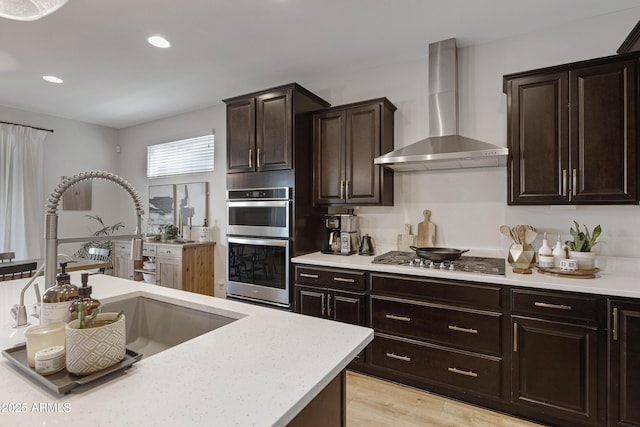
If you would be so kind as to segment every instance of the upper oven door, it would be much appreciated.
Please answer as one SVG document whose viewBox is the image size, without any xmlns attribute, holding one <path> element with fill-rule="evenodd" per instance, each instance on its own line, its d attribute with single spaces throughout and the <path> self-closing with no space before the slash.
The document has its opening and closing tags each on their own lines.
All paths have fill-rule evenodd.
<svg viewBox="0 0 640 427">
<path fill-rule="evenodd" d="M 227 201 L 227 235 L 256 236 L 287 238 L 290 238 L 290 201 Z"/>
</svg>

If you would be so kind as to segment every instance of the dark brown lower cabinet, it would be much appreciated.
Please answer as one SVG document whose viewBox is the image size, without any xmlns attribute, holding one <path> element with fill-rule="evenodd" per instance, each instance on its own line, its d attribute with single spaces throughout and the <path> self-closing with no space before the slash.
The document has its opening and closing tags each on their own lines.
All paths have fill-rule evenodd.
<svg viewBox="0 0 640 427">
<path fill-rule="evenodd" d="M 559 418 L 596 426 L 598 422 L 597 411 L 598 388 L 597 367 L 597 328 L 564 323 L 553 321 L 513 316 L 512 321 L 514 335 L 512 365 L 512 402 L 531 407 Z"/>
<path fill-rule="evenodd" d="M 371 357 L 371 363 L 379 367 L 399 372 L 403 375 L 416 377 L 422 381 L 440 384 L 447 387 L 454 387 L 469 392 L 479 393 L 487 396 L 500 397 L 502 358 L 481 354 L 399 337 L 376 333 L 372 346 Z"/>
<path fill-rule="evenodd" d="M 614 301 L 609 302 L 609 376 L 609 426 L 640 426 L 640 303 L 636 302 Z"/>
<path fill-rule="evenodd" d="M 303 314 L 359 325 L 364 325 L 364 293 L 350 292 L 332 289 L 320 288 L 310 286 L 296 285 L 295 287 L 297 312 Z"/>
</svg>

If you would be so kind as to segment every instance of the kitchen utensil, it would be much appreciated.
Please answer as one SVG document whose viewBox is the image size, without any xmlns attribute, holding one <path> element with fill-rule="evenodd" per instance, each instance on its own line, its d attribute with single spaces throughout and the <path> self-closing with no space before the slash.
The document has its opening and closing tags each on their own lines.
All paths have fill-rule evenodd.
<svg viewBox="0 0 640 427">
<path fill-rule="evenodd" d="M 416 246 L 416 235 L 412 234 L 411 229 L 411 224 L 405 224 L 405 230 L 404 234 L 398 234 L 397 241 L 398 251 L 406 252 L 410 251 L 410 246 Z"/>
<path fill-rule="evenodd" d="M 410 248 L 416 252 L 417 257 L 428 259 L 435 262 L 439 262 L 447 260 L 453 260 L 457 259 L 464 253 L 470 250 L 462 250 L 450 248 L 436 247 L 419 247 L 411 246 Z"/>
<path fill-rule="evenodd" d="M 524 243 L 527 244 L 532 244 L 535 240 L 537 236 L 537 232 L 532 229 L 533 228 L 527 227 L 525 230 L 525 234 Z"/>
<path fill-rule="evenodd" d="M 374 255 L 375 253 L 375 243 L 372 237 L 367 234 L 363 235 L 365 236 L 362 236 L 358 251 L 359 255 Z"/>
<path fill-rule="evenodd" d="M 415 245 L 418 247 L 431 247 L 435 246 L 435 238 L 436 240 L 435 230 L 436 226 L 429 221 L 431 214 L 431 210 L 424 210 L 423 213 L 424 221 L 418 224 L 418 232 Z"/>
<path fill-rule="evenodd" d="M 513 240 L 513 236 L 511 232 L 511 228 L 506 225 L 502 225 L 499 230 L 505 237 L 509 237 L 508 238 Z"/>
</svg>

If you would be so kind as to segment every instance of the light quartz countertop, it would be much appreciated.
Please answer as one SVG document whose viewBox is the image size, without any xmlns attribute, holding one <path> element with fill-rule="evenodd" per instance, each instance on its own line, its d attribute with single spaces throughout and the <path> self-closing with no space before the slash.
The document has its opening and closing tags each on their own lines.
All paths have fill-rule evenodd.
<svg viewBox="0 0 640 427">
<path fill-rule="evenodd" d="M 347 256 L 326 254 L 317 252 L 293 258 L 292 262 L 302 264 L 360 270 L 381 273 L 389 273 L 416 276 L 460 280 L 475 282 L 490 283 L 534 288 L 576 292 L 623 297 L 640 298 L 639 259 L 629 258 L 598 258 L 595 263 L 601 270 L 592 279 L 558 277 L 540 273 L 533 267 L 533 274 L 521 274 L 513 273 L 511 266 L 507 263 L 504 276 L 451 271 L 443 271 L 417 267 L 377 264 L 372 263 L 374 256 L 363 256 L 356 254 Z M 473 256 L 479 256 L 502 257 L 498 251 L 472 251 L 464 255 Z"/>
<path fill-rule="evenodd" d="M 92 387 L 73 389 L 69 395 L 59 395 L 28 379 L 5 358 L 0 356 L 0 426 L 122 426 L 143 425 L 166 426 L 262 426 L 285 425 L 321 391 L 374 337 L 371 329 L 223 299 L 102 275 L 92 275 L 90 279 L 94 297 L 104 303 L 130 297 L 146 296 L 238 319 L 225 326 L 139 361 L 121 375 L 116 375 Z M 13 328 L 14 321 L 9 312 L 10 307 L 19 301 L 20 291 L 28 279 L 0 283 L 0 344 L 3 350 L 24 342 L 24 328 Z M 32 288 L 25 293 L 25 303 L 30 313 L 36 298 Z M 73 283 L 80 283 L 80 272 L 71 274 Z M 38 324 L 38 320 L 29 316 L 30 323 Z M 43 288 L 40 277 L 36 282 Z"/>
</svg>

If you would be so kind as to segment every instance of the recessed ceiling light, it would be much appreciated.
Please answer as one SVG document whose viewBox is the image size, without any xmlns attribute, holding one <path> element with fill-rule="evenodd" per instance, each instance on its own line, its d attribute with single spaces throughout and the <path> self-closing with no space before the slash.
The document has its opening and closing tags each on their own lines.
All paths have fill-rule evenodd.
<svg viewBox="0 0 640 427">
<path fill-rule="evenodd" d="M 63 83 L 63 80 L 55 76 L 47 75 L 41 77 L 48 82 L 60 84 L 58 83 Z"/>
<path fill-rule="evenodd" d="M 147 40 L 150 44 L 156 47 L 161 48 L 167 48 L 171 46 L 171 44 L 164 38 L 160 36 L 152 36 L 147 39 Z"/>
</svg>

